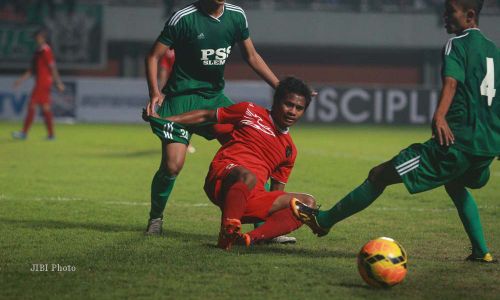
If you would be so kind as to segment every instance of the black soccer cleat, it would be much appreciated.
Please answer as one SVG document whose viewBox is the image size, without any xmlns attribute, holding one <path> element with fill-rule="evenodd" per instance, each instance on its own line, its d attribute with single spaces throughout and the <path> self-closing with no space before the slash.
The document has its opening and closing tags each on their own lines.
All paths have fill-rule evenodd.
<svg viewBox="0 0 500 300">
<path fill-rule="evenodd" d="M 316 217 L 319 211 L 318 209 L 311 208 L 295 198 L 291 198 L 290 205 L 295 216 L 299 220 L 303 223 L 310 227 L 314 234 L 320 237 L 327 235 L 329 231 L 329 228 L 327 229 L 320 226 L 318 222 Z"/>
</svg>

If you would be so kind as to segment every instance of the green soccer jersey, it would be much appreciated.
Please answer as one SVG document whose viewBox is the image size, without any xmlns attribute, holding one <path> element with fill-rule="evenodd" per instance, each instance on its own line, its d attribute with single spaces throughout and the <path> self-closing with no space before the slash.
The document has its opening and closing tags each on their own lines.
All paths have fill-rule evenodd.
<svg viewBox="0 0 500 300">
<path fill-rule="evenodd" d="M 455 145 L 464 152 L 480 156 L 495 156 L 500 154 L 500 90 L 500 55 L 495 44 L 484 36 L 478 28 L 466 29 L 462 35 L 452 38 L 447 43 L 443 51 L 443 63 L 442 76 L 455 78 L 458 83 L 455 96 L 446 117 L 448 123 L 455 137 Z"/>
<path fill-rule="evenodd" d="M 228 3 L 224 3 L 224 10 L 221 16 L 217 18 L 211 16 L 204 12 L 199 3 L 196 2 L 174 13 L 166 23 L 164 29 L 158 38 L 158 41 L 175 49 L 175 61 L 172 73 L 162 92 L 169 97 L 179 95 L 196 94 L 206 97 L 212 97 L 223 92 L 224 86 L 224 73 L 225 65 L 235 43 L 236 42 L 246 40 L 249 36 L 248 24 L 244 11 L 239 7 Z"/>
</svg>

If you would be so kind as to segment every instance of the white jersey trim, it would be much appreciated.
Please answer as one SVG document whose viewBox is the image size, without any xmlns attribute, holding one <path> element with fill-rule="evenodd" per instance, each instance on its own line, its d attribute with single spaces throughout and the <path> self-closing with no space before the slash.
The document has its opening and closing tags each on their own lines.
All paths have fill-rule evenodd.
<svg viewBox="0 0 500 300">
<path fill-rule="evenodd" d="M 453 40 L 457 39 L 462 38 L 468 35 L 470 33 L 466 33 L 466 34 L 459 36 L 451 38 L 450 38 L 446 44 L 445 49 L 445 55 L 449 55 L 451 53 L 452 45 Z"/>
<path fill-rule="evenodd" d="M 198 8 L 193 4 L 192 4 L 183 9 L 180 10 L 173 14 L 168 23 L 169 26 L 174 26 L 179 22 L 181 18 L 194 12 L 198 10 Z"/>
<path fill-rule="evenodd" d="M 241 7 L 228 3 L 225 3 L 225 5 L 228 10 L 238 12 L 242 14 L 245 20 L 245 25 L 247 29 L 248 27 L 248 21 L 246 15 L 244 11 Z"/>
</svg>

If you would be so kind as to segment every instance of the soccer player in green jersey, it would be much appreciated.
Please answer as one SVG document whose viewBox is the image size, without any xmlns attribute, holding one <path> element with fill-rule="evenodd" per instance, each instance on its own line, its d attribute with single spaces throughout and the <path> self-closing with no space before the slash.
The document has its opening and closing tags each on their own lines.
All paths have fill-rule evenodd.
<svg viewBox="0 0 500 300">
<path fill-rule="evenodd" d="M 486 245 L 477 206 L 474 199 L 467 189 L 478 189 L 486 184 L 490 175 L 489 167 L 495 157 L 500 154 L 500 98 L 496 90 L 500 89 L 500 56 L 494 43 L 486 38 L 478 27 L 478 21 L 483 2 L 479 0 L 446 0 L 444 18 L 447 32 L 456 36 L 448 41 L 443 50 L 443 64 L 442 71 L 443 85 L 439 103 L 432 122 L 433 138 L 422 144 L 413 144 L 388 161 L 371 169 L 366 180 L 329 210 L 323 211 L 312 209 L 297 201 L 294 206 L 296 216 L 310 227 L 317 236 L 326 235 L 334 224 L 364 209 L 380 196 L 387 186 L 403 182 L 409 192 L 413 194 L 429 190 L 443 185 L 456 206 L 458 213 L 472 245 L 472 252 L 467 260 L 478 262 L 495 262 Z"/>
<path fill-rule="evenodd" d="M 227 3 L 223 0 L 199 0 L 173 14 L 166 23 L 162 32 L 154 44 L 146 59 L 146 73 L 150 100 L 147 107 L 148 116 L 156 111 L 162 118 L 198 109 L 214 109 L 234 104 L 223 94 L 224 84 L 224 67 L 235 43 L 239 45 L 243 58 L 256 73 L 275 89 L 279 81 L 255 49 L 250 37 L 246 15 L 240 7 Z M 151 189 L 151 208 L 146 234 L 160 234 L 162 230 L 163 212 L 177 177 L 183 167 L 187 148 L 192 132 L 210 139 L 214 138 L 213 124 L 202 124 L 198 127 L 189 129 L 159 128 L 152 128 L 154 133 L 162 140 L 162 157 L 159 169 L 153 177 Z M 175 49 L 176 57 L 172 72 L 163 90 L 164 97 L 158 87 L 158 62 L 168 49 Z"/>
</svg>

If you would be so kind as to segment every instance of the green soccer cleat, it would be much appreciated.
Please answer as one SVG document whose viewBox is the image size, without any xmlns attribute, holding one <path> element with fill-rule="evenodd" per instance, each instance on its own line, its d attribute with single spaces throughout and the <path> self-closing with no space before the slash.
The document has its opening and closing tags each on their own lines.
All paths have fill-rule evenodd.
<svg viewBox="0 0 500 300">
<path fill-rule="evenodd" d="M 295 216 L 298 219 L 309 227 L 310 227 L 314 234 L 320 237 L 324 236 L 328 234 L 329 230 L 322 227 L 318 224 L 316 217 L 319 211 L 318 209 L 311 208 L 295 198 L 291 198 L 290 205 Z"/>
<path fill-rule="evenodd" d="M 467 257 L 466 260 L 467 261 L 485 263 L 498 263 L 498 260 L 493 258 L 493 257 L 490 253 L 486 253 L 483 257 L 477 257 L 472 254 Z"/>
<path fill-rule="evenodd" d="M 151 219 L 148 221 L 148 225 L 146 231 L 143 233 L 146 235 L 161 235 L 162 233 L 162 228 L 163 220 L 160 218 L 154 218 L 156 219 Z"/>
</svg>

